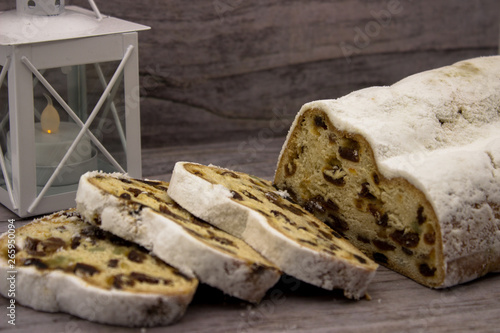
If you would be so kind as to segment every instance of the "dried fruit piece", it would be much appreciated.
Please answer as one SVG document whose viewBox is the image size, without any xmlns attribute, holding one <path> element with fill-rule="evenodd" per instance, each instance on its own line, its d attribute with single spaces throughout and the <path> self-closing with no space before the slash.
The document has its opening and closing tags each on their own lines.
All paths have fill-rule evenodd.
<svg viewBox="0 0 500 333">
<path fill-rule="evenodd" d="M 360 146 L 358 142 L 352 139 L 344 139 L 341 145 L 339 146 L 338 151 L 340 157 L 349 161 L 358 163 L 360 159 L 359 150 L 360 150 Z"/>
<path fill-rule="evenodd" d="M 315 126 L 318 127 L 319 127 L 325 130 L 327 129 L 327 126 L 324 119 L 320 116 L 316 116 L 314 119 Z"/>
<path fill-rule="evenodd" d="M 74 268 L 74 273 L 76 274 L 80 274 L 88 276 L 92 276 L 95 274 L 99 273 L 100 271 L 99 269 L 91 265 L 83 263 L 77 263 Z"/>
<path fill-rule="evenodd" d="M 395 230 L 394 232 L 390 234 L 390 236 L 394 241 L 403 246 L 407 248 L 414 248 L 418 246 L 420 239 L 420 237 L 418 233 L 412 232 L 406 232 L 403 230 Z"/>
<path fill-rule="evenodd" d="M 141 263 L 145 260 L 146 256 L 145 254 L 140 252 L 136 250 L 131 250 L 133 251 L 130 251 L 127 257 L 129 260 L 137 263 Z"/>
</svg>

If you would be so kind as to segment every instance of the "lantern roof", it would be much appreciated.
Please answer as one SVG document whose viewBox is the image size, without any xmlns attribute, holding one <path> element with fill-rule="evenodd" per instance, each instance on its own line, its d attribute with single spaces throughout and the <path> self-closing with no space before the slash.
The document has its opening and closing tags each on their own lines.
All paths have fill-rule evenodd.
<svg viewBox="0 0 500 333">
<path fill-rule="evenodd" d="M 64 11 L 60 15 L 54 16 L 39 16 L 22 14 L 15 10 L 0 12 L 0 45 L 16 45 L 37 43 L 60 40 L 81 38 L 138 31 L 150 30 L 150 27 L 109 16 L 102 16 L 102 18 L 97 18 L 94 12 L 75 6 L 66 6 Z"/>
</svg>

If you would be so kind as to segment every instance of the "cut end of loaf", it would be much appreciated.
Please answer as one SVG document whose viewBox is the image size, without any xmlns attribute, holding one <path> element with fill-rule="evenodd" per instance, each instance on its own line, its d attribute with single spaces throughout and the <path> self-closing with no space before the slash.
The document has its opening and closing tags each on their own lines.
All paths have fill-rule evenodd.
<svg viewBox="0 0 500 333">
<path fill-rule="evenodd" d="M 309 108 L 299 116 L 284 148 L 275 174 L 275 183 L 278 188 L 286 191 L 303 206 L 347 239 L 375 261 L 429 287 L 438 287 L 442 285 L 445 277 L 439 224 L 433 209 L 423 193 L 403 178 L 388 179 L 380 173 L 369 143 L 360 135 L 341 131 L 334 126 L 325 112 L 317 108 Z"/>
</svg>

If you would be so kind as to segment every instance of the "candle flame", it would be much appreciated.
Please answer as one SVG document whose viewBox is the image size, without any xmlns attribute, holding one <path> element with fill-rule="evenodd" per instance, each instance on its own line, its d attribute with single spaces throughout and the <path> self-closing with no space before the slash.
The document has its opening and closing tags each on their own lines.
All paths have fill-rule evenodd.
<svg viewBox="0 0 500 333">
<path fill-rule="evenodd" d="M 49 95 L 45 94 L 44 95 L 47 100 L 47 105 L 42 112 L 40 120 L 42 129 L 45 132 L 49 134 L 56 133 L 58 132 L 60 121 L 59 113 L 58 112 L 53 105 L 52 100 Z"/>
</svg>

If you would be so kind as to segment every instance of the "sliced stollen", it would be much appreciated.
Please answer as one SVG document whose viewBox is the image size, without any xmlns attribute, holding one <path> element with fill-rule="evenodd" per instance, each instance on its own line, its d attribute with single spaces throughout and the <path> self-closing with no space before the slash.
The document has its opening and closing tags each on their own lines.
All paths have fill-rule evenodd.
<svg viewBox="0 0 500 333">
<path fill-rule="evenodd" d="M 136 245 L 114 236 L 84 222 L 73 209 L 56 213 L 36 220 L 15 230 L 14 239 L 6 233 L 0 237 L 0 293 L 7 298 L 9 293 L 11 277 L 15 276 L 15 301 L 38 310 L 50 312 L 64 312 L 95 322 L 124 326 L 147 327 L 172 324 L 182 317 L 198 286 L 198 280 L 186 276 L 174 268 L 166 264 Z M 12 254 L 15 254 L 15 268 L 11 267 Z"/>
<path fill-rule="evenodd" d="M 360 90 L 335 100 L 314 101 L 303 106 L 297 115 L 281 151 L 274 182 L 277 187 L 288 192 L 296 200 L 378 262 L 429 287 L 442 288 L 472 280 L 487 273 L 500 271 L 500 56 L 473 59 L 413 75 L 387 87 L 372 87 Z"/>
<path fill-rule="evenodd" d="M 135 242 L 145 247 L 161 259 L 188 275 L 197 277 L 200 281 L 218 289 L 229 295 L 251 302 L 257 303 L 280 278 L 281 272 L 278 268 L 241 240 L 195 217 L 174 202 L 167 194 L 168 182 L 134 179 L 119 173 L 108 174 L 100 172 L 88 172 L 81 177 L 76 197 L 77 209 L 88 222 L 121 237 Z"/>
<path fill-rule="evenodd" d="M 184 162 L 177 162 L 174 168 L 168 192 L 175 201 L 196 216 L 244 240 L 286 273 L 305 282 L 330 290 L 336 288 L 343 289 L 346 296 L 350 298 L 359 299 L 365 296 L 367 288 L 377 269 L 377 265 L 337 233 L 299 206 L 282 197 L 283 193 L 278 192 L 268 181 L 246 174 L 217 167 Z"/>
</svg>

